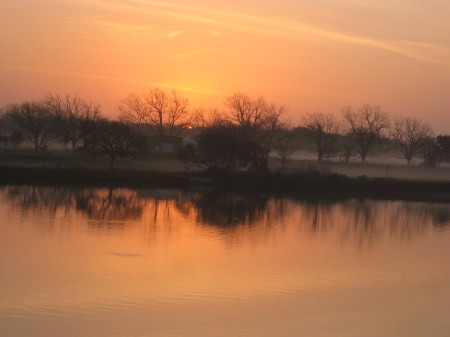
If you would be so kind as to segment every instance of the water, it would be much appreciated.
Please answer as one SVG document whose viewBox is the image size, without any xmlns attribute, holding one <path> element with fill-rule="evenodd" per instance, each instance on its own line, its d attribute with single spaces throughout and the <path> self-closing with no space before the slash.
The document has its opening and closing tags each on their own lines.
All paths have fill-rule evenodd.
<svg viewBox="0 0 450 337">
<path fill-rule="evenodd" d="M 0 337 L 66 337 L 253 336 L 409 336 L 447 336 L 450 329 L 450 204 L 358 199 L 286 199 L 263 195 L 228 195 L 209 193 L 183 193 L 179 191 L 50 187 L 7 186 L 0 188 Z"/>
</svg>

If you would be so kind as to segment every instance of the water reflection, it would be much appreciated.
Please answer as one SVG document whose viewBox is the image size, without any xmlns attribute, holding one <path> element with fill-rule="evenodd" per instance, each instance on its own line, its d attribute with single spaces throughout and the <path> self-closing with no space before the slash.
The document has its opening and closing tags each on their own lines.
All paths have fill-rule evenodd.
<svg viewBox="0 0 450 337">
<path fill-rule="evenodd" d="M 91 189 L 74 192 L 75 208 L 87 215 L 89 219 L 96 220 L 104 220 L 104 222 L 108 224 L 120 222 L 141 217 L 145 204 L 144 200 L 138 196 L 136 191 L 123 189 Z"/>
<path fill-rule="evenodd" d="M 76 337 L 101 336 L 219 336 L 362 336 L 443 336 L 449 331 L 448 316 L 449 281 L 448 252 L 450 215 L 448 204 L 362 199 L 316 198 L 284 198 L 267 195 L 206 193 L 148 189 L 6 186 L 0 189 L 0 325 L 5 335 L 58 337 L 61 331 L 69 331 Z M 409 324 L 419 319 L 423 324 L 423 330 Z M 394 326 L 390 333 L 378 330 L 380 326 Z"/>
<path fill-rule="evenodd" d="M 29 210 L 46 208 L 52 213 L 56 213 L 57 209 L 61 207 L 69 208 L 73 206 L 73 199 L 77 190 L 73 188 L 63 187 L 47 187 L 25 186 L 8 186 L 3 188 L 2 189 L 3 195 L 11 205 L 13 207 L 22 209 L 26 211 Z"/>
<path fill-rule="evenodd" d="M 270 197 L 266 195 L 238 195 L 218 193 L 197 193 L 193 199 L 193 205 L 198 211 L 198 221 L 205 224 L 221 227 L 228 227 L 240 225 L 251 225 L 260 221 L 264 216 L 267 211 L 267 205 Z"/>
<path fill-rule="evenodd" d="M 125 228 L 131 224 L 139 224 L 145 227 L 151 237 L 155 237 L 161 232 L 167 233 L 176 231 L 183 222 L 189 221 L 225 237 L 234 242 L 242 242 L 245 238 L 249 240 L 263 240 L 283 232 L 289 224 L 295 223 L 299 231 L 311 237 L 323 237 L 334 235 L 344 245 L 348 240 L 359 246 L 370 246 L 386 237 L 404 240 L 423 235 L 431 228 L 444 229 L 450 224 L 450 209 L 447 204 L 363 199 L 339 199 L 278 198 L 263 194 L 240 195 L 209 192 L 185 192 L 165 190 L 135 190 L 123 188 L 85 188 L 63 187 L 5 186 L 0 191 L 3 201 L 9 204 L 11 209 L 17 210 L 24 217 L 30 216 L 36 218 L 37 212 L 52 221 L 34 222 L 38 226 L 45 226 L 53 228 L 57 219 L 64 217 L 64 226 L 71 226 L 67 219 L 81 217 L 87 219 L 88 226 L 103 231 L 111 231 Z"/>
</svg>

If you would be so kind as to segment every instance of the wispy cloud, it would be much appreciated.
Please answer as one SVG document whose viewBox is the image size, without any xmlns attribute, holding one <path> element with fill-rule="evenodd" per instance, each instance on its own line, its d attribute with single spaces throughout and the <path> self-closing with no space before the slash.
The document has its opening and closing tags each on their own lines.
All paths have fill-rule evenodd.
<svg viewBox="0 0 450 337">
<path fill-rule="evenodd" d="M 165 15 L 204 24 L 227 28 L 239 31 L 250 32 L 255 34 L 274 35 L 279 35 L 292 38 L 303 39 L 313 39 L 318 42 L 331 42 L 354 45 L 379 49 L 387 51 L 410 58 L 426 62 L 438 64 L 449 65 L 448 58 L 444 58 L 440 55 L 432 52 L 432 50 L 425 50 L 421 46 L 396 40 L 387 40 L 370 36 L 358 35 L 342 31 L 336 31 L 282 17 L 255 15 L 233 11 L 186 5 L 173 2 L 149 0 L 122 0 L 118 2 L 125 6 L 138 6 L 146 9 L 155 14 Z"/>
<path fill-rule="evenodd" d="M 447 49 L 440 45 L 439 45 L 427 42 L 415 41 L 407 40 L 403 40 L 402 43 L 423 49 L 427 50 L 436 51 L 444 51 Z"/>
<path fill-rule="evenodd" d="M 113 30 L 125 32 L 132 32 L 148 30 L 151 26 L 150 25 L 142 24 L 125 23 L 98 16 L 83 16 L 85 17 L 80 17 L 64 18 L 60 20 L 61 22 L 74 25 L 76 27 L 91 26 L 105 28 L 109 30 L 113 29 Z"/>
<path fill-rule="evenodd" d="M 174 38 L 184 33 L 185 32 L 181 30 L 177 30 L 177 31 L 168 32 L 166 36 L 168 37 L 166 38 Z"/>
</svg>

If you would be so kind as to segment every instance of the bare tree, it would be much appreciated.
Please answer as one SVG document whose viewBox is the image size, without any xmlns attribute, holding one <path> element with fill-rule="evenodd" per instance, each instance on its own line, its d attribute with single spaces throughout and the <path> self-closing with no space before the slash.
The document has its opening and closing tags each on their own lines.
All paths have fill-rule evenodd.
<svg viewBox="0 0 450 337">
<path fill-rule="evenodd" d="M 226 98 L 226 105 L 228 108 L 227 116 L 229 121 L 238 127 L 243 137 L 247 140 L 260 145 L 259 154 L 260 158 L 259 168 L 263 171 L 267 171 L 269 154 L 273 148 L 274 134 L 278 129 L 287 123 L 285 116 L 287 111 L 287 107 L 283 105 L 279 105 L 272 102 L 267 101 L 264 97 L 260 96 L 252 97 L 245 93 L 237 92 Z"/>
<path fill-rule="evenodd" d="M 433 135 L 432 128 L 427 124 L 422 122 L 417 119 L 405 117 L 407 118 L 397 118 L 394 122 L 394 124 L 390 131 L 390 135 L 396 148 L 397 148 L 406 160 L 409 166 L 413 158 L 420 154 L 422 150 L 426 147 Z"/>
<path fill-rule="evenodd" d="M 150 121 L 149 125 L 153 124 L 154 127 L 158 130 L 158 134 L 164 134 L 164 118 L 167 113 L 168 108 L 169 104 L 169 100 L 168 96 L 165 92 L 158 88 L 155 88 L 144 95 L 144 97 L 151 113 L 147 117 L 147 121 Z"/>
<path fill-rule="evenodd" d="M 82 138 L 87 136 L 89 123 L 99 119 L 101 117 L 100 110 L 100 106 L 92 102 L 88 102 L 76 95 L 67 94 L 63 96 L 59 94 L 48 93 L 45 98 L 45 104 L 56 117 L 57 129 L 57 133 L 65 142 L 70 143 L 73 150 Z"/>
<path fill-rule="evenodd" d="M 442 134 L 436 137 L 436 142 L 440 149 L 441 156 L 443 161 L 450 162 L 450 135 L 446 135 Z"/>
<path fill-rule="evenodd" d="M 174 90 L 173 90 L 169 99 L 169 101 L 167 113 L 166 126 L 168 130 L 169 135 L 175 135 L 179 129 L 185 124 L 190 122 L 189 118 L 187 118 L 189 113 L 188 107 L 189 105 L 188 99 L 182 96 Z"/>
<path fill-rule="evenodd" d="M 280 105 L 267 101 L 263 96 L 257 96 L 253 98 L 246 93 L 237 92 L 226 98 L 226 106 L 229 108 L 228 115 L 229 120 L 240 127 L 247 137 L 250 137 L 262 144 L 268 154 L 273 146 L 273 140 L 275 131 L 289 122 L 286 118 L 287 107 L 284 105 Z"/>
<path fill-rule="evenodd" d="M 423 164 L 427 166 L 428 167 L 435 167 L 440 165 L 444 158 L 443 157 L 442 149 L 440 145 L 437 140 L 438 139 L 432 138 L 428 138 L 428 139 L 424 147 L 421 149 L 420 154 L 424 161 Z"/>
<path fill-rule="evenodd" d="M 297 149 L 296 143 L 295 145 L 294 140 L 295 133 L 291 127 L 284 127 L 277 130 L 275 134 L 274 149 L 278 155 L 281 163 L 280 172 L 286 169 L 289 159 L 292 155 Z"/>
<path fill-rule="evenodd" d="M 153 120 L 149 117 L 152 113 L 150 107 L 148 106 L 144 97 L 136 94 L 130 94 L 125 98 L 119 106 L 119 109 L 121 113 L 120 120 L 134 124 L 149 124 L 153 127 Z"/>
<path fill-rule="evenodd" d="M 389 123 L 388 116 L 382 111 L 380 106 L 365 104 L 356 111 L 350 106 L 345 107 L 343 110 L 343 116 L 344 120 L 348 126 L 349 132 L 353 138 L 356 152 L 360 155 L 362 163 L 365 163 L 367 155 L 372 151 L 376 141 L 382 134 L 384 129 L 388 127 Z"/>
<path fill-rule="evenodd" d="M 157 88 L 155 88 L 142 95 L 131 94 L 123 100 L 119 108 L 121 112 L 121 119 L 124 121 L 147 126 L 161 135 L 166 134 L 171 135 L 175 135 L 182 129 L 183 125 L 190 123 L 189 108 L 189 104 L 188 99 L 180 95 L 177 91 L 173 90 L 169 93 Z"/>
<path fill-rule="evenodd" d="M 130 127 L 120 122 L 104 120 L 99 120 L 94 123 L 94 130 L 96 131 L 89 135 L 87 139 L 86 150 L 95 155 L 107 155 L 110 159 L 110 169 L 113 169 L 116 158 L 121 157 L 128 157 L 133 156 L 140 150 L 145 149 L 145 139 L 132 131 Z"/>
<path fill-rule="evenodd" d="M 340 158 L 345 160 L 346 163 L 348 163 L 355 152 L 354 149 L 354 143 L 352 135 L 348 133 L 341 135 L 338 139 L 337 144 L 339 151 L 338 149 L 338 154 Z"/>
<path fill-rule="evenodd" d="M 340 124 L 333 113 L 315 112 L 306 114 L 303 118 L 303 126 L 307 129 L 308 133 L 307 133 L 313 144 L 317 153 L 318 161 L 322 161 L 325 156 L 330 156 L 332 153 L 337 151 L 336 143 L 337 137 L 340 131 Z"/>
<path fill-rule="evenodd" d="M 6 147 L 8 146 L 8 142 L 9 138 L 8 135 L 11 131 L 12 128 L 10 124 L 10 119 L 4 112 L 2 108 L 0 108 L 0 143 L 3 143 L 3 146 Z"/>
<path fill-rule="evenodd" d="M 7 114 L 14 122 L 19 131 L 23 134 L 24 138 L 30 141 L 35 146 L 35 150 L 38 151 L 43 148 L 45 144 L 49 141 L 52 136 L 54 131 L 55 119 L 53 114 L 49 110 L 43 102 L 35 101 L 37 102 L 25 102 L 21 104 L 13 104 L 7 107 Z"/>
<path fill-rule="evenodd" d="M 262 125 L 268 135 L 263 138 L 265 140 L 264 143 L 267 153 L 269 153 L 273 146 L 274 137 L 277 130 L 288 127 L 289 121 L 285 118 L 288 108 L 284 105 L 278 105 L 274 103 L 269 103 L 266 108 L 263 118 Z"/>
<path fill-rule="evenodd" d="M 217 108 L 198 108 L 193 111 L 192 117 L 192 124 L 197 127 L 202 128 L 210 127 L 222 124 L 226 121 L 228 122 L 224 112 L 219 111 Z"/>
<path fill-rule="evenodd" d="M 229 109 L 230 119 L 241 127 L 247 129 L 251 129 L 259 127 L 263 124 L 269 105 L 265 98 L 261 96 L 257 96 L 253 98 L 248 95 L 244 93 L 237 92 L 232 95 L 226 98 L 226 104 Z"/>
</svg>

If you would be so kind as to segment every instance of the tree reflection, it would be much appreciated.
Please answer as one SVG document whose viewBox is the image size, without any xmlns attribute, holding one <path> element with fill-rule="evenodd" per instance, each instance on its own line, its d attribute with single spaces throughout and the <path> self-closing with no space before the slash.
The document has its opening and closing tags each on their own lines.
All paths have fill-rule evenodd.
<svg viewBox="0 0 450 337">
<path fill-rule="evenodd" d="M 226 238 L 227 242 L 234 244 L 264 242 L 275 239 L 278 234 L 294 230 L 313 239 L 319 237 L 332 239 L 342 245 L 350 244 L 359 247 L 370 247 L 386 239 L 405 241 L 421 236 L 433 229 L 442 230 L 450 225 L 450 209 L 447 204 L 366 199 L 347 199 L 300 196 L 296 198 L 279 198 L 264 194 L 247 194 L 186 192 L 163 190 L 137 190 L 122 188 L 81 188 L 67 187 L 5 186 L 0 189 L 0 198 L 9 204 L 8 208 L 17 212 L 23 217 L 32 217 L 34 226 L 40 226 L 41 231 L 53 231 L 57 224 L 68 231 L 69 226 L 87 226 L 104 230 L 125 229 L 132 223 L 143 228 L 153 240 L 169 240 L 189 228 L 200 228 L 216 235 Z"/>
<path fill-rule="evenodd" d="M 59 212 L 79 211 L 89 219 L 94 220 L 117 221 L 124 221 L 130 219 L 135 219 L 140 217 L 144 208 L 145 200 L 139 198 L 136 191 L 128 189 L 115 189 L 111 188 L 107 189 L 90 188 L 80 189 L 72 187 L 65 187 L 59 186 L 55 187 L 19 186 L 8 186 L 3 189 L 3 193 L 13 208 L 19 209 L 23 212 L 34 211 L 41 211 L 53 217 Z"/>
<path fill-rule="evenodd" d="M 139 218 L 142 214 L 144 208 L 145 202 L 143 199 L 139 198 L 136 191 L 127 189 L 113 189 L 111 188 L 107 189 L 84 190 L 77 192 L 75 200 L 76 199 L 75 208 L 87 214 L 88 218 L 93 220 L 120 221 Z"/>
<path fill-rule="evenodd" d="M 3 189 L 4 193 L 11 204 L 16 207 L 19 207 L 24 210 L 36 209 L 36 208 L 40 209 L 45 208 L 54 213 L 58 208 L 62 207 L 68 209 L 73 205 L 74 189 L 69 187 L 53 187 L 51 188 L 47 187 L 25 186 L 8 186 Z"/>
<path fill-rule="evenodd" d="M 438 205 L 431 208 L 435 208 L 431 213 L 431 214 L 433 221 L 434 226 L 438 228 L 445 228 L 445 227 L 450 225 L 450 209 L 449 205 Z"/>
<path fill-rule="evenodd" d="M 300 222 L 301 225 L 306 227 L 307 231 L 312 235 L 316 235 L 327 232 L 329 228 L 333 225 L 333 214 L 331 211 L 335 202 L 331 200 L 326 199 L 324 200 L 302 200 L 301 205 L 303 205 L 302 210 L 302 216 Z"/>
<path fill-rule="evenodd" d="M 239 225 L 252 225 L 259 222 L 263 217 L 267 211 L 267 204 L 270 198 L 268 195 L 242 195 L 219 193 L 197 193 L 193 199 L 193 205 L 197 210 L 198 217 L 197 219 L 199 223 L 221 227 L 227 227 Z"/>
<path fill-rule="evenodd" d="M 421 236 L 434 227 L 450 225 L 450 218 L 447 205 L 431 204 L 418 202 L 393 201 L 365 199 L 348 199 L 331 205 L 326 203 L 318 203 L 308 206 L 303 212 L 303 220 L 306 227 L 314 232 L 319 228 L 321 232 L 334 231 L 342 245 L 350 241 L 355 245 L 361 247 L 369 247 L 385 239 L 396 239 L 402 241 L 407 241 L 415 237 Z"/>
</svg>

